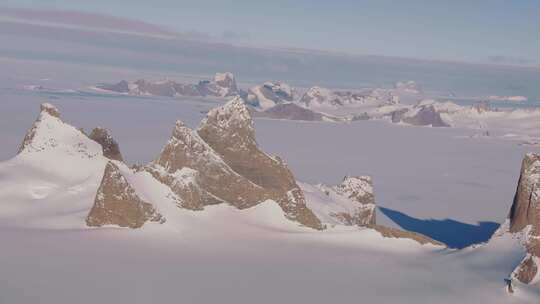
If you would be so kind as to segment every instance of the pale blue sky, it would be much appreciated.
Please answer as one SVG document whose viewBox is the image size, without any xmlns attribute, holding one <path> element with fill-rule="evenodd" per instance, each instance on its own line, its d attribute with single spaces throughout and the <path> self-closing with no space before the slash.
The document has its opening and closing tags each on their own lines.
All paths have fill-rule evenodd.
<svg viewBox="0 0 540 304">
<path fill-rule="evenodd" d="M 360 54 L 372 54 L 416 58 L 540 65 L 540 0 L 482 0 L 470 1 L 459 0 L 447 1 L 425 0 L 394 1 L 386 0 L 346 0 L 324 1 L 318 0 L 272 1 L 240 0 L 233 1 L 205 0 L 192 1 L 166 0 L 137 1 L 133 0 L 98 0 L 86 1 L 64 0 L 39 1 L 25 0 L 0 0 L 0 6 L 65 9 L 87 11 L 137 19 L 166 26 L 183 32 L 195 31 L 216 36 L 225 36 L 229 39 L 236 39 L 238 43 L 253 45 L 318 49 Z"/>
</svg>

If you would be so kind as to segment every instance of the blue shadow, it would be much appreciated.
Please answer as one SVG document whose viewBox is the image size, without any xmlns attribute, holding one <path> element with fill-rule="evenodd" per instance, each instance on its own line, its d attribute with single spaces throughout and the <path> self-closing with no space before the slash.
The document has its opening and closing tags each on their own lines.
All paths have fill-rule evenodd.
<svg viewBox="0 0 540 304">
<path fill-rule="evenodd" d="M 431 219 L 424 220 L 411 217 L 401 212 L 382 207 L 377 208 L 385 215 L 397 224 L 402 228 L 409 231 L 420 233 L 445 244 L 450 248 L 461 249 L 471 245 L 487 241 L 499 226 L 500 224 L 493 222 L 486 221 L 480 222 L 476 225 L 467 224 L 450 219 L 439 220 Z"/>
</svg>

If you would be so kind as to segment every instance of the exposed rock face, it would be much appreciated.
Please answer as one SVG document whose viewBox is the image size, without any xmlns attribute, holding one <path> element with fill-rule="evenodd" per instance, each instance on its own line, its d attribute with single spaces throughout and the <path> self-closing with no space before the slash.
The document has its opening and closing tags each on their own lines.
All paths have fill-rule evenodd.
<svg viewBox="0 0 540 304">
<path fill-rule="evenodd" d="M 212 147 L 233 170 L 246 178 L 254 184 L 264 189 L 270 197 L 278 202 L 289 218 L 296 220 L 309 227 L 320 229 L 322 227 L 320 222 L 315 216 L 305 205 L 305 199 L 291 172 L 283 161 L 278 157 L 270 157 L 259 149 L 256 142 L 252 119 L 246 106 L 241 98 L 235 98 L 222 107 L 211 110 L 201 124 L 198 130 L 199 136 Z"/>
<path fill-rule="evenodd" d="M 306 207 L 303 193 L 299 188 L 292 174 L 281 159 L 271 157 L 259 150 L 256 141 L 251 117 L 243 100 L 237 97 L 222 107 L 211 110 L 196 132 L 178 122 L 171 138 L 163 150 L 159 158 L 150 165 L 147 170 L 164 183 L 183 199 L 182 206 L 192 209 L 201 209 L 207 205 L 225 202 L 241 209 L 250 207 L 269 199 L 276 201 L 284 211 L 286 217 L 309 227 L 319 229 L 323 228 L 318 218 Z M 188 186 L 175 177 L 187 168 L 192 169 L 192 182 Z"/>
<path fill-rule="evenodd" d="M 98 128 L 94 128 L 89 136 L 89 138 L 95 141 L 101 145 L 103 149 L 103 155 L 108 158 L 113 160 L 124 161 L 120 151 L 118 143 L 112 137 L 107 129 L 102 128 Z"/>
<path fill-rule="evenodd" d="M 122 174 L 117 166 L 110 161 L 106 166 L 103 178 L 97 192 L 95 199 L 94 204 L 87 217 L 86 222 L 88 226 L 117 225 L 121 227 L 140 228 L 148 221 L 158 222 L 163 223 L 165 220 L 154 208 L 151 204 L 144 201 L 136 194 L 134 189 Z"/>
<path fill-rule="evenodd" d="M 519 179 L 517 189 L 509 215 L 510 223 L 510 232 L 518 232 L 524 229 L 526 226 L 531 225 L 535 234 L 540 234 L 540 154 L 527 153 L 523 160 Z M 538 254 L 540 257 L 540 250 Z"/>
<path fill-rule="evenodd" d="M 538 271 L 538 267 L 532 255 L 527 255 L 513 272 L 513 277 L 517 279 L 521 282 L 527 284 L 531 283 L 532 281 L 536 276 Z"/>
<path fill-rule="evenodd" d="M 513 272 L 512 276 L 522 282 L 528 284 L 536 277 L 538 270 L 537 262 L 540 255 L 540 154 L 527 153 L 522 163 L 521 171 L 515 196 L 508 218 L 508 224 L 501 233 L 511 233 L 517 235 L 525 248 L 527 255 Z"/>
<path fill-rule="evenodd" d="M 162 151 L 158 159 L 149 166 L 149 170 L 157 179 L 170 186 L 173 191 L 183 199 L 182 206 L 189 209 L 199 210 L 208 205 L 227 202 L 241 209 L 251 207 L 269 198 L 262 188 L 252 183 L 247 179 L 231 169 L 221 158 L 197 133 L 178 121 L 174 130 L 172 137 Z M 190 170 L 190 182 L 186 182 L 184 178 L 177 178 L 186 173 L 186 170 Z"/>
</svg>

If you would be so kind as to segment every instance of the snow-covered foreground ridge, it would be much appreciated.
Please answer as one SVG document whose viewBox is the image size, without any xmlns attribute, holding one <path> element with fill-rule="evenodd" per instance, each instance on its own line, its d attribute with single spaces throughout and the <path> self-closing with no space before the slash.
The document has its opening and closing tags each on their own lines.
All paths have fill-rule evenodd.
<svg viewBox="0 0 540 304">
<path fill-rule="evenodd" d="M 450 263 L 472 263 L 478 260 L 497 261 L 496 277 L 488 279 L 503 286 L 503 273 L 516 280 L 507 285 L 513 290 L 527 291 L 527 298 L 531 289 L 522 283 L 537 285 L 538 251 L 536 241 L 540 219 L 537 215 L 540 159 L 538 155 L 528 154 L 524 161 L 515 201 L 508 220 L 487 244 L 458 251 L 449 250 L 437 242 L 418 234 L 377 225 L 375 221 L 375 199 L 371 177 L 347 177 L 337 186 L 313 185 L 297 182 L 283 160 L 265 153 L 258 148 L 250 114 L 244 102 L 237 98 L 210 111 L 197 130 L 190 129 L 178 120 L 170 139 L 156 159 L 149 164 L 130 167 L 123 162 L 118 145 L 106 130 L 96 129 L 90 135 L 62 121 L 58 109 L 49 104 L 43 104 L 38 118 L 25 137 L 16 157 L 0 164 L 0 221 L 3 228 L 48 231 L 67 231 L 123 233 L 117 227 L 137 228 L 141 238 L 164 237 L 172 241 L 196 236 L 210 239 L 218 231 L 234 235 L 233 239 L 264 239 L 288 240 L 292 237 L 298 242 L 321 242 L 321 246 L 354 248 L 360 252 L 371 250 L 435 256 L 451 254 Z"/>
</svg>

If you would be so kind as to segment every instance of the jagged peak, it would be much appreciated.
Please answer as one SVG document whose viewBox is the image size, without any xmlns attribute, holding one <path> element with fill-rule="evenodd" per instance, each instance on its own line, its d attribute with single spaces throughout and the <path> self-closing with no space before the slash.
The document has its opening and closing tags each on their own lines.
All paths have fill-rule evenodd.
<svg viewBox="0 0 540 304">
<path fill-rule="evenodd" d="M 60 113 L 58 109 L 53 105 L 49 103 L 43 103 L 40 105 L 40 109 L 41 113 L 45 113 L 44 112 L 54 117 L 59 118 L 60 118 Z"/>
<path fill-rule="evenodd" d="M 208 123 L 216 125 L 222 129 L 228 129 L 233 126 L 240 127 L 245 127 L 252 128 L 253 123 L 251 115 L 248 108 L 243 100 L 240 96 L 236 96 L 222 106 L 213 109 L 209 111 L 205 119 L 203 119 L 199 128 L 200 129 L 204 128 Z"/>
<path fill-rule="evenodd" d="M 523 230 L 526 226 L 531 225 L 536 226 L 540 231 L 540 215 L 537 210 L 540 206 L 540 154 L 530 153 L 526 153 L 522 162 L 521 170 L 515 197 L 509 214 L 511 232 L 517 232 Z"/>
<path fill-rule="evenodd" d="M 191 130 L 183 121 L 179 120 L 177 120 L 174 127 L 172 135 L 173 138 L 179 138 L 183 137 L 186 133 L 187 132 L 191 132 Z"/>
</svg>

